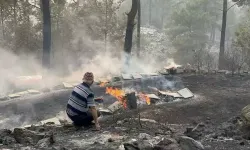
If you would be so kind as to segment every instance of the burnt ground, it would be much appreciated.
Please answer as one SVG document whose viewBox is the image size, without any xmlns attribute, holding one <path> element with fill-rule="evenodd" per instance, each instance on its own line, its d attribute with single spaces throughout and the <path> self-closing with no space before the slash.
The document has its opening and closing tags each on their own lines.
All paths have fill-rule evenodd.
<svg viewBox="0 0 250 150">
<path fill-rule="evenodd" d="M 95 149 L 116 149 L 123 142 L 125 142 L 129 139 L 138 137 L 139 133 L 146 133 L 152 136 L 161 135 L 177 139 L 179 135 L 182 135 L 189 127 L 193 128 L 200 124 L 197 129 L 197 134 L 188 134 L 193 138 L 200 141 L 204 146 L 206 150 L 245 150 L 250 149 L 250 142 L 244 139 L 243 136 L 237 128 L 237 118 L 240 114 L 241 109 L 250 103 L 250 76 L 240 76 L 210 75 L 180 75 L 185 86 L 189 88 L 195 95 L 194 98 L 172 103 L 157 105 L 145 106 L 139 110 L 122 112 L 111 117 L 101 123 L 102 131 L 97 132 L 93 132 L 90 130 L 83 130 L 77 131 L 62 128 L 53 127 L 49 128 L 55 130 L 56 142 L 54 145 L 55 147 L 62 146 L 68 149 L 80 147 L 84 149 L 91 149 L 91 145 Z M 91 144 L 90 140 L 98 140 L 110 137 L 115 141 L 121 141 L 119 142 L 110 142 L 113 143 L 108 145 L 101 142 L 96 142 Z M 138 119 L 138 112 L 140 112 L 140 117 L 143 118 L 141 122 L 143 127 L 141 128 Z M 89 144 L 88 148 L 84 147 L 84 143 Z M 9 146 L 2 146 L 5 148 L 13 147 L 14 145 Z M 155 119 L 155 123 L 151 121 Z"/>
<path fill-rule="evenodd" d="M 225 122 L 236 116 L 240 114 L 241 109 L 250 103 L 250 80 L 249 76 L 236 76 L 236 77 L 220 75 L 183 75 L 182 79 L 185 85 L 196 95 L 196 99 L 187 100 L 185 103 L 181 102 L 177 104 L 164 105 L 157 107 L 166 111 L 160 111 L 158 115 L 154 116 L 149 115 L 149 118 L 157 118 L 156 120 L 163 122 L 167 122 L 171 124 L 189 124 L 194 125 L 201 122 L 208 122 L 208 124 L 213 130 Z M 228 150 L 249 149 L 249 148 L 240 146 L 237 141 L 223 141 L 221 142 L 204 142 L 203 145 L 210 145 L 211 148 L 207 149 L 224 149 Z M 146 113 L 149 114 L 154 114 L 155 110 L 152 110 Z"/>
<path fill-rule="evenodd" d="M 202 123 L 206 124 L 206 128 L 209 128 L 210 132 L 207 133 L 201 140 L 207 150 L 241 150 L 250 149 L 249 141 L 245 141 L 242 144 L 242 139 L 230 141 L 231 140 L 208 139 L 204 137 L 210 134 L 218 134 L 215 132 L 222 132 L 216 130 L 224 130 L 226 129 L 221 129 L 225 123 L 240 115 L 241 109 L 250 103 L 250 76 L 212 75 L 181 75 L 182 80 L 185 86 L 189 88 L 195 95 L 195 98 L 174 103 L 155 106 L 149 106 L 141 110 L 141 117 L 144 118 L 156 120 L 158 122 L 162 123 L 173 124 L 174 128 L 181 134 L 185 131 L 187 127 L 195 127 L 197 124 Z M 174 125 L 177 125 L 180 124 L 180 127 Z M 225 138 L 231 138 L 230 137 L 223 137 Z"/>
<path fill-rule="evenodd" d="M 241 110 L 244 107 L 250 103 L 250 77 L 233 77 L 229 76 L 227 77 L 220 75 L 213 76 L 211 75 L 207 76 L 201 75 L 186 75 L 182 77 L 184 85 L 190 89 L 195 95 L 195 99 L 185 100 L 178 103 L 174 103 L 165 105 L 161 105 L 156 107 L 157 109 L 153 109 L 147 110 L 147 114 L 149 118 L 159 120 L 162 122 L 167 122 L 171 124 L 190 124 L 194 123 L 205 122 L 209 117 L 214 126 L 226 121 L 232 117 L 237 115 Z M 163 109 L 166 111 L 160 111 L 158 115 L 149 115 L 154 113 L 158 109 Z"/>
</svg>

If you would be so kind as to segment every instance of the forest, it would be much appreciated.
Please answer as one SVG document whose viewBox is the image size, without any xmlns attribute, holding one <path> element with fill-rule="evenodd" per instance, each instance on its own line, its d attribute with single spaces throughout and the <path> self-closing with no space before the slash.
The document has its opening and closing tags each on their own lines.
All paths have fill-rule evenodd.
<svg viewBox="0 0 250 150">
<path fill-rule="evenodd" d="M 187 1 L 183 0 L 142 0 L 140 7 L 140 30 L 137 29 L 138 15 L 134 21 L 133 44 L 131 56 L 137 58 L 137 63 L 141 69 L 141 63 L 150 60 L 149 66 L 164 66 L 170 60 L 174 60 L 175 63 L 183 65 L 190 64 L 198 70 L 228 69 L 234 72 L 248 69 L 250 65 L 248 39 L 250 15 L 248 9 L 248 0 L 191 0 Z M 89 65 L 99 64 L 102 60 L 109 63 L 101 68 L 106 70 L 108 65 L 119 60 L 124 49 L 124 41 L 126 29 L 127 14 L 131 8 L 132 1 L 124 0 L 51 0 L 49 5 L 51 21 L 51 37 L 50 66 L 54 72 L 60 75 L 67 75 L 74 71 Z M 19 65 L 25 68 L 25 73 L 18 68 L 16 72 L 23 74 L 34 74 L 34 70 L 40 66 L 43 55 L 43 10 L 41 1 L 37 0 L 1 0 L 0 9 L 1 26 L 0 43 L 3 58 L 0 62 L 5 62 L 5 58 L 15 56 L 9 64 L 0 68 L 7 68 L 14 64 Z M 140 41 L 140 50 L 135 46 Z M 139 40 L 136 32 L 141 31 Z M 31 67 L 30 60 L 35 62 Z M 151 71 L 156 71 L 151 69 L 156 67 L 149 67 Z"/>
</svg>

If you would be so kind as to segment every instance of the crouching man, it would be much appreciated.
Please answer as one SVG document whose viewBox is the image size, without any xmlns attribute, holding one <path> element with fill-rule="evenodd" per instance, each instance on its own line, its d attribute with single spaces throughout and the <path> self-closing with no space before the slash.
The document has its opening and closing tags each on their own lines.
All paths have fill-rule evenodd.
<svg viewBox="0 0 250 150">
<path fill-rule="evenodd" d="M 83 82 L 75 87 L 70 96 L 68 102 L 66 111 L 68 116 L 73 122 L 74 125 L 77 126 L 89 126 L 93 124 L 92 122 L 94 121 L 95 126 L 96 130 L 100 130 L 100 126 L 98 120 L 98 116 L 99 118 L 100 114 L 97 110 L 95 106 L 94 98 L 94 94 L 90 87 L 93 83 L 94 82 L 94 78 L 93 73 L 89 72 L 85 73 L 83 78 Z"/>
</svg>

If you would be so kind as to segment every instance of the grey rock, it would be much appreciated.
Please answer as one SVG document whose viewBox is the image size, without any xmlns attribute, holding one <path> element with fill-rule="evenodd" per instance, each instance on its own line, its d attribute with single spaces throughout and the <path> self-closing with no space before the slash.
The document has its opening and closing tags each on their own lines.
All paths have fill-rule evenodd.
<svg viewBox="0 0 250 150">
<path fill-rule="evenodd" d="M 199 123 L 195 128 L 187 128 L 185 133 L 184 134 L 189 137 L 194 138 L 192 139 L 199 140 L 201 138 L 202 134 L 203 132 L 204 134 L 205 129 L 205 125 L 203 123 Z"/>
<path fill-rule="evenodd" d="M 54 142 L 50 137 L 49 137 L 39 140 L 37 144 L 36 145 L 37 147 L 42 148 L 47 148 L 51 146 Z"/>
<path fill-rule="evenodd" d="M 176 140 L 171 138 L 164 138 L 163 140 L 158 143 L 158 144 L 154 146 L 154 150 L 178 150 L 180 149 Z"/>
<path fill-rule="evenodd" d="M 138 144 L 134 143 L 124 143 L 124 146 L 125 150 L 140 150 L 140 147 L 139 149 Z"/>
<path fill-rule="evenodd" d="M 181 136 L 179 139 L 180 147 L 181 145 L 182 150 L 204 150 L 204 146 L 199 142 L 189 137 L 185 136 Z"/>
<path fill-rule="evenodd" d="M 17 143 L 16 142 L 16 141 L 13 137 L 7 136 L 3 138 L 2 143 L 4 145 L 9 145 Z"/>
<path fill-rule="evenodd" d="M 53 150 L 69 150 L 67 148 L 58 146 L 54 146 L 50 149 Z"/>
<path fill-rule="evenodd" d="M 0 132 L 0 144 L 3 144 L 4 138 L 7 136 L 11 136 L 11 131 L 7 129 L 1 129 Z"/>
<path fill-rule="evenodd" d="M 142 150 L 153 150 L 153 144 L 149 141 L 151 140 L 144 140 L 139 143 L 139 148 Z"/>
<path fill-rule="evenodd" d="M 148 134 L 144 133 L 140 133 L 138 138 L 142 140 L 148 140 L 153 138 Z"/>
<path fill-rule="evenodd" d="M 182 150 L 177 146 L 179 145 L 173 144 L 172 144 L 168 146 L 164 146 L 158 145 L 154 146 L 153 150 Z"/>
<path fill-rule="evenodd" d="M 118 122 L 117 120 L 117 125 L 121 125 L 125 122 L 120 120 Z"/>
<path fill-rule="evenodd" d="M 178 142 L 174 139 L 170 138 L 165 138 L 156 145 L 162 145 L 166 146 L 172 144 L 176 143 L 175 144 Z"/>
<path fill-rule="evenodd" d="M 21 144 L 30 144 L 34 145 L 38 143 L 37 142 L 45 137 L 45 134 L 34 132 L 36 131 L 32 131 L 25 129 L 19 128 L 15 128 L 13 132 L 14 137 L 17 142 Z"/>
<path fill-rule="evenodd" d="M 36 149 L 29 146 L 24 147 L 20 148 L 20 150 L 34 150 Z"/>
</svg>

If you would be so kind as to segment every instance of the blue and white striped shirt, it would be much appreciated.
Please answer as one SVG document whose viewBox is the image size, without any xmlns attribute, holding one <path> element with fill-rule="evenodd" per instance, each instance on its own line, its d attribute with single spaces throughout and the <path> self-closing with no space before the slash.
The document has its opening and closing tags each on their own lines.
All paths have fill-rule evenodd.
<svg viewBox="0 0 250 150">
<path fill-rule="evenodd" d="M 78 85 L 73 89 L 73 90 L 69 98 L 67 106 L 67 110 L 66 111 L 68 115 L 72 116 L 86 114 L 90 106 L 95 106 L 94 99 L 94 94 L 92 90 L 90 88 L 86 83 L 82 83 Z"/>
</svg>

